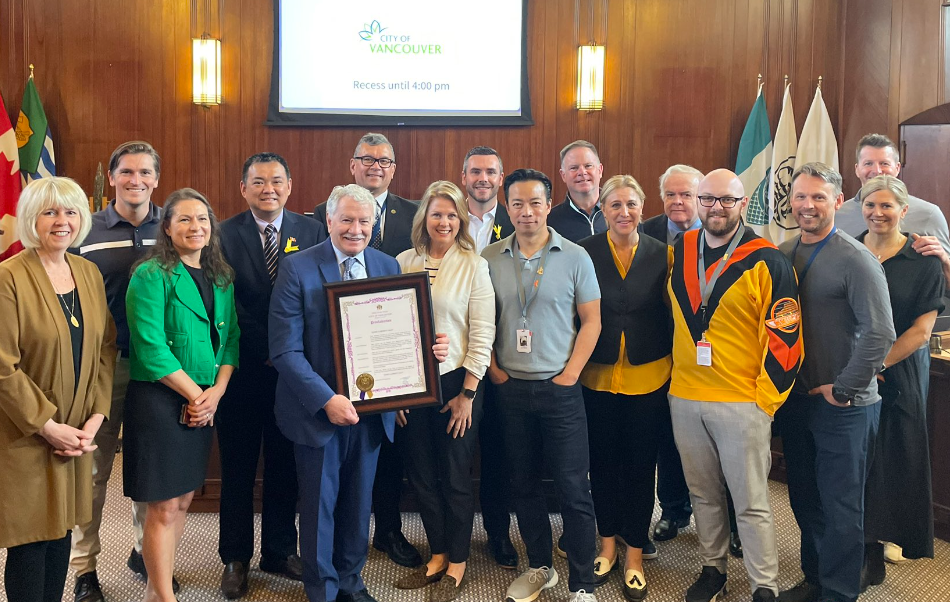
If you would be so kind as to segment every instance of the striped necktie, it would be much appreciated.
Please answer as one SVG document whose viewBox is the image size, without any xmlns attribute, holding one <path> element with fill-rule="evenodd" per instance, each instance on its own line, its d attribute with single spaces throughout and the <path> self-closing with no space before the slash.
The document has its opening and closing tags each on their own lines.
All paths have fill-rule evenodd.
<svg viewBox="0 0 950 602">
<path fill-rule="evenodd" d="M 265 263 L 270 279 L 272 286 L 276 280 L 278 263 L 278 248 L 276 235 L 277 231 L 276 227 L 269 223 L 265 228 L 264 235 L 265 233 L 264 253 Z"/>
</svg>

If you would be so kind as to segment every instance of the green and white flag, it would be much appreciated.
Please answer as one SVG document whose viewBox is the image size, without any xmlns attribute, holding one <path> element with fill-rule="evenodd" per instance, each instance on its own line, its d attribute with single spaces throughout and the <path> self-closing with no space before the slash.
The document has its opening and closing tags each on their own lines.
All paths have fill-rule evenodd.
<svg viewBox="0 0 950 602">
<path fill-rule="evenodd" d="M 798 142 L 792 104 L 790 96 L 790 87 L 786 85 L 783 101 L 783 106 L 774 138 L 769 196 L 770 200 L 770 211 L 769 238 L 776 246 L 785 240 L 796 237 L 800 230 L 792 215 L 789 196 L 796 157 Z"/>
<path fill-rule="evenodd" d="M 749 201 L 743 213 L 744 223 L 759 235 L 767 238 L 769 218 L 769 186 L 772 156 L 772 142 L 765 101 L 760 84 L 756 99 L 741 138 L 738 151 L 736 170 Z"/>
</svg>

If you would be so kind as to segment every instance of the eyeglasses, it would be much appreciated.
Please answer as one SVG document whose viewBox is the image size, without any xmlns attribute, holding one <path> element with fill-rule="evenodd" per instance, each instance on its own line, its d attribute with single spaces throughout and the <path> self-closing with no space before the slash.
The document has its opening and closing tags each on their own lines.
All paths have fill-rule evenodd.
<svg viewBox="0 0 950 602">
<path fill-rule="evenodd" d="M 385 157 L 377 158 L 368 155 L 366 156 L 358 156 L 353 158 L 360 161 L 365 167 L 372 167 L 375 163 L 379 164 L 380 168 L 385 169 L 389 168 L 394 164 L 394 160 Z"/>
<path fill-rule="evenodd" d="M 742 198 L 732 197 L 727 196 L 723 197 L 719 197 L 706 195 L 701 195 L 697 197 L 700 204 L 705 207 L 713 207 L 718 200 L 722 208 L 726 209 L 734 207 L 740 202 L 742 201 Z"/>
</svg>

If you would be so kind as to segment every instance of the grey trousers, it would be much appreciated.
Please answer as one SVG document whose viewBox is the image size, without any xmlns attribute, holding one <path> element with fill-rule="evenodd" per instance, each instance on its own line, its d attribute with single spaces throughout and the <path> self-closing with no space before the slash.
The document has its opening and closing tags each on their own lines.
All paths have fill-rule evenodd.
<svg viewBox="0 0 950 602">
<path fill-rule="evenodd" d="M 696 520 L 702 566 L 715 566 L 721 573 L 726 573 L 729 538 L 729 525 L 725 485 L 733 496 L 739 535 L 743 544 L 745 565 L 749 575 L 752 590 L 765 587 L 777 595 L 778 558 L 773 517 L 769 501 L 767 480 L 771 465 L 770 441 L 772 419 L 753 402 L 710 402 L 687 400 L 670 394 L 670 403 L 674 437 L 679 450 Z"/>
<path fill-rule="evenodd" d="M 129 380 L 129 360 L 120 356 L 116 361 L 110 418 L 103 423 L 93 442 L 99 447 L 93 453 L 93 497 L 92 518 L 89 523 L 75 526 L 72 532 L 72 541 L 69 564 L 79 576 L 96 570 L 97 557 L 101 550 L 101 543 L 99 534 L 108 481 L 110 477 L 118 445 L 119 434 L 122 424 L 124 403 Z M 135 538 L 133 544 L 136 551 L 141 552 L 142 546 L 143 529 L 147 504 L 133 502 L 132 517 Z"/>
</svg>

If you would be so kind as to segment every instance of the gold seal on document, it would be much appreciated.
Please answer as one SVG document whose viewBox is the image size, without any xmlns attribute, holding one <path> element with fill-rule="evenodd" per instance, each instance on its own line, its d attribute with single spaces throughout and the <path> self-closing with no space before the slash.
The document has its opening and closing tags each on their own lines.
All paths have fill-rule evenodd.
<svg viewBox="0 0 950 602">
<path fill-rule="evenodd" d="M 373 376 L 368 373 L 363 373 L 356 377 L 356 383 L 357 387 L 360 391 L 365 392 L 371 391 L 375 382 Z"/>
</svg>

